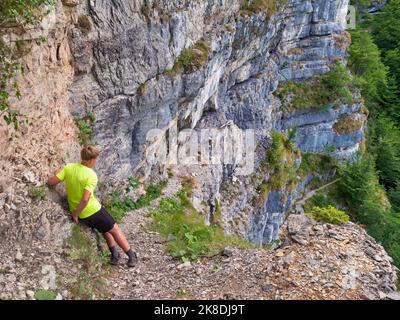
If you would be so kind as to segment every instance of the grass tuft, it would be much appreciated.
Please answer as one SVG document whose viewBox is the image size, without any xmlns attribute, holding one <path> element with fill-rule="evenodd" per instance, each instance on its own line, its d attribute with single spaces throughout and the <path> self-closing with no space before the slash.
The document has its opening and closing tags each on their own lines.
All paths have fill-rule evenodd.
<svg viewBox="0 0 400 320">
<path fill-rule="evenodd" d="M 198 70 L 207 63 L 208 58 L 210 53 L 210 48 L 208 44 L 204 41 L 200 40 L 191 48 L 186 49 L 182 51 L 182 52 L 175 62 L 173 68 L 167 71 L 167 75 L 174 76 L 181 72 L 188 73 L 192 73 Z"/>
<path fill-rule="evenodd" d="M 353 102 L 353 96 L 352 91 L 354 86 L 351 78 L 345 66 L 339 63 L 331 71 L 325 74 L 314 77 L 309 80 L 301 82 L 291 81 L 286 82 L 274 93 L 282 102 L 283 106 L 287 112 L 291 112 L 295 110 L 302 109 L 318 108 L 322 111 L 327 110 L 330 106 L 338 104 L 341 100 L 351 105 Z"/>
</svg>

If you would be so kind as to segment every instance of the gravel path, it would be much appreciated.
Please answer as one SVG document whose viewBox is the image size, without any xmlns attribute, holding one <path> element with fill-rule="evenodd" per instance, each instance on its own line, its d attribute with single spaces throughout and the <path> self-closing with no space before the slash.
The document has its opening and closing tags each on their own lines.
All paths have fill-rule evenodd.
<svg viewBox="0 0 400 320">
<path fill-rule="evenodd" d="M 292 221 L 298 233 L 297 238 L 307 239 L 302 244 L 286 240 L 286 245 L 277 250 L 257 249 L 242 249 L 230 248 L 222 255 L 190 264 L 182 264 L 180 260 L 174 259 L 165 253 L 165 240 L 156 233 L 149 231 L 151 220 L 148 215 L 151 210 L 157 207 L 160 198 L 149 207 L 134 211 L 125 218 L 121 226 L 138 254 L 140 261 L 136 268 L 128 269 L 123 261 L 120 266 L 115 267 L 107 279 L 110 299 L 383 299 L 390 290 L 387 284 L 393 282 L 393 269 L 387 256 L 381 247 L 372 242 L 363 229 L 351 223 L 341 226 L 331 226 L 305 222 L 300 219 Z M 163 197 L 173 196 L 180 189 L 180 182 L 172 178 L 164 191 Z M 283 228 L 282 237 L 290 238 L 286 233 L 289 228 Z"/>
</svg>

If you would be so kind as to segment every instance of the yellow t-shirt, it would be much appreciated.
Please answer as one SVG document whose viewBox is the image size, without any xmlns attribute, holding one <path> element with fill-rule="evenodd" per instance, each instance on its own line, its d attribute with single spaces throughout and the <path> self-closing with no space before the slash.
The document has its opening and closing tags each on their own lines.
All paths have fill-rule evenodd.
<svg viewBox="0 0 400 320">
<path fill-rule="evenodd" d="M 101 209 L 101 205 L 94 195 L 94 191 L 97 185 L 98 179 L 96 173 L 92 169 L 85 166 L 79 163 L 73 163 L 65 165 L 61 172 L 56 175 L 59 180 L 66 182 L 66 188 L 69 207 L 70 211 L 72 212 L 76 209 L 80 202 L 83 196 L 84 190 L 90 191 L 91 195 L 88 203 L 79 216 L 82 219 L 87 218 L 97 212 Z"/>
</svg>

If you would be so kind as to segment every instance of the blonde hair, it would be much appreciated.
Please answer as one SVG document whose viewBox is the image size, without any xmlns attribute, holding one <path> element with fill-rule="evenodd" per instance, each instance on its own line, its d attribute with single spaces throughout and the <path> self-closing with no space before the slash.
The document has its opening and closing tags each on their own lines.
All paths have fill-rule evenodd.
<svg viewBox="0 0 400 320">
<path fill-rule="evenodd" d="M 99 156 L 100 152 L 98 148 L 94 146 L 85 146 L 81 151 L 81 159 L 84 161 L 89 161 L 93 159 L 95 159 Z"/>
</svg>

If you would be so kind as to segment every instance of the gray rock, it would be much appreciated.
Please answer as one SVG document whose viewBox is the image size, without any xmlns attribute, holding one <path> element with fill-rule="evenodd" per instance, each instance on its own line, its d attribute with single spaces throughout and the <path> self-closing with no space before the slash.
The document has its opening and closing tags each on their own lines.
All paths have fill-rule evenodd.
<svg viewBox="0 0 400 320">
<path fill-rule="evenodd" d="M 398 292 L 392 292 L 386 295 L 386 297 L 387 299 L 392 300 L 400 300 L 400 293 Z"/>
<path fill-rule="evenodd" d="M 224 248 L 221 254 L 222 256 L 229 257 L 233 256 L 234 250 L 233 252 L 233 248 L 227 247 L 225 248 Z"/>
<path fill-rule="evenodd" d="M 19 262 L 21 262 L 23 260 L 23 256 L 20 250 L 18 248 L 16 255 L 15 260 Z"/>
<path fill-rule="evenodd" d="M 269 292 L 274 289 L 274 286 L 270 284 L 265 284 L 261 285 L 261 287 L 262 291 L 267 292 Z"/>
<path fill-rule="evenodd" d="M 308 245 L 308 241 L 304 238 L 300 236 L 296 235 L 292 235 L 291 238 L 293 241 L 301 245 Z"/>
<path fill-rule="evenodd" d="M 43 213 L 37 225 L 35 234 L 38 239 L 43 240 L 49 240 L 51 235 L 51 225 L 47 217 L 46 213 Z"/>
<path fill-rule="evenodd" d="M 35 292 L 31 290 L 27 290 L 26 293 L 26 294 L 30 299 L 34 299 Z"/>
<path fill-rule="evenodd" d="M 186 269 L 191 267 L 192 266 L 190 261 L 187 261 L 177 266 L 177 269 Z"/>
<path fill-rule="evenodd" d="M 31 171 L 27 171 L 23 173 L 23 179 L 27 182 L 31 183 L 35 183 L 36 184 L 38 182 L 36 177 L 34 173 Z"/>
</svg>

